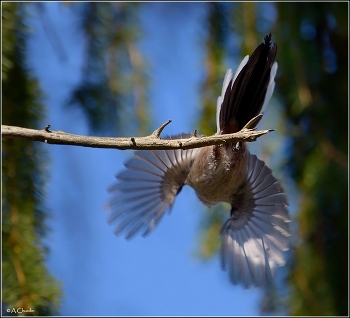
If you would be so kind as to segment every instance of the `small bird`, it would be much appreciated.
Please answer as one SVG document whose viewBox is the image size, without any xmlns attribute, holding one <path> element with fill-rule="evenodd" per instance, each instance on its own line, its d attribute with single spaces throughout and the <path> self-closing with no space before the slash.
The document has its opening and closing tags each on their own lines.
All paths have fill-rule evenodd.
<svg viewBox="0 0 350 318">
<path fill-rule="evenodd" d="M 246 142 L 236 142 L 185 150 L 143 150 L 134 152 L 135 157 L 125 163 L 126 169 L 116 176 L 118 182 L 109 189 L 113 196 L 109 203 L 111 213 L 108 222 L 116 224 L 115 233 L 125 232 L 127 240 L 140 231 L 145 235 L 152 231 L 166 212 L 171 210 L 175 199 L 185 184 L 193 188 L 200 201 L 209 207 L 225 202 L 231 205 L 230 217 L 223 225 L 220 232 L 221 240 L 221 263 L 224 270 L 228 271 L 232 284 L 241 284 L 245 287 L 264 285 L 273 278 L 276 268 L 285 264 L 283 252 L 288 250 L 290 231 L 287 199 L 280 185 L 264 162 L 248 152 Z M 226 72 L 221 95 L 217 101 L 217 135 L 234 133 L 243 129 L 248 122 L 262 111 L 272 95 L 275 84 L 274 80 L 278 66 L 276 61 L 277 45 L 271 42 L 271 34 L 264 36 L 264 41 L 255 50 L 251 56 L 244 57 L 233 78 L 231 68 Z M 189 138 L 192 134 L 181 134 L 172 138 Z M 258 122 L 254 122 L 250 128 L 254 128 Z"/>
</svg>

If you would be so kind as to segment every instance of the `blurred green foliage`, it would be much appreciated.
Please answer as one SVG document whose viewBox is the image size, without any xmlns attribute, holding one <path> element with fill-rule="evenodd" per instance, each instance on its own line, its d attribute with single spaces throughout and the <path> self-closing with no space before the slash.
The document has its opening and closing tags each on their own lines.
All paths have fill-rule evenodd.
<svg viewBox="0 0 350 318">
<path fill-rule="evenodd" d="M 50 274 L 45 267 L 46 248 L 42 240 L 46 232 L 45 219 L 47 215 L 46 207 L 42 205 L 45 187 L 45 170 L 48 163 L 48 159 L 40 144 L 25 140 L 3 139 L 2 144 L 2 293 L 3 311 L 7 308 L 29 310 L 28 315 L 54 315 L 58 310 L 60 295 L 60 285 Z M 25 11 L 21 3 L 2 3 L 3 58 L 2 63 L 2 123 L 9 125 L 41 129 L 40 125 L 46 110 L 40 102 L 40 90 L 37 82 L 28 72 L 25 61 L 25 26 L 23 22 L 25 15 Z"/>
<path fill-rule="evenodd" d="M 279 96 L 285 106 L 286 116 L 288 120 L 288 132 L 291 142 L 288 152 L 288 162 L 287 167 L 301 192 L 301 199 L 297 217 L 299 228 L 297 234 L 298 240 L 294 250 L 293 261 L 291 265 L 289 279 L 290 292 L 289 311 L 291 315 L 348 315 L 348 309 L 348 225 L 348 209 L 347 205 L 348 191 L 348 77 L 348 3 L 306 3 L 277 3 L 278 18 L 275 29 L 279 47 L 279 61 L 282 72 L 278 81 Z"/>
<path fill-rule="evenodd" d="M 137 42 L 142 35 L 137 16 L 139 3 L 131 2 L 86 2 L 79 4 L 71 4 L 80 20 L 80 26 L 85 36 L 86 42 L 86 50 L 82 80 L 80 84 L 73 90 L 70 100 L 69 106 L 79 107 L 85 113 L 90 125 L 91 130 L 95 133 L 112 135 L 116 133 L 121 134 L 126 134 L 130 131 L 135 131 L 140 135 L 147 134 L 149 120 L 147 98 L 147 78 L 145 61 L 138 48 Z M 131 108 L 125 105 L 134 105 Z"/>
</svg>

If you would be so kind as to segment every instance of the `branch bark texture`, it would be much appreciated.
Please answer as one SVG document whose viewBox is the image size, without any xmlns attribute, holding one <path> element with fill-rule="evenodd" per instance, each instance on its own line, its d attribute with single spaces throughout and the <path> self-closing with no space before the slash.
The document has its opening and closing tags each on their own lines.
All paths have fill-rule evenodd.
<svg viewBox="0 0 350 318">
<path fill-rule="evenodd" d="M 160 134 L 164 128 L 171 121 L 168 121 L 148 136 L 142 137 L 118 137 L 120 138 L 84 136 L 71 134 L 60 131 L 53 131 L 49 130 L 50 126 L 46 126 L 43 130 L 37 130 L 13 126 L 2 125 L 1 130 L 2 138 L 16 138 L 42 142 L 50 144 L 78 146 L 96 148 L 105 148 L 125 150 L 125 149 L 144 150 L 157 150 L 180 149 L 187 149 L 196 148 L 213 145 L 244 141 L 249 142 L 255 141 L 259 137 L 273 130 L 265 130 L 257 131 L 254 129 L 244 128 L 240 131 L 234 134 L 216 135 L 205 137 L 197 137 L 195 132 L 192 137 L 185 139 L 161 139 Z"/>
</svg>

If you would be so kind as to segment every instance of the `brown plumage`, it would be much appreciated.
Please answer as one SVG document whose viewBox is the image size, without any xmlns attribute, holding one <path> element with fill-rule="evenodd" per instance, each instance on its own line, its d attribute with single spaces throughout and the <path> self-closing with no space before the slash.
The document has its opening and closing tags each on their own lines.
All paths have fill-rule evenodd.
<svg viewBox="0 0 350 318">
<path fill-rule="evenodd" d="M 152 231 L 165 213 L 172 208 L 176 196 L 184 185 L 189 185 L 194 189 L 199 199 L 207 206 L 213 206 L 223 201 L 231 204 L 230 216 L 223 226 L 220 233 L 222 240 L 221 257 L 223 269 L 228 271 L 233 284 L 240 283 L 247 287 L 252 285 L 259 286 L 264 284 L 272 278 L 277 267 L 285 264 L 283 252 L 288 249 L 289 226 L 290 218 L 288 214 L 286 197 L 277 181 L 272 175 L 272 171 L 254 155 L 250 154 L 245 143 L 224 145 L 210 146 L 196 149 L 180 150 L 135 151 L 135 156 L 125 164 L 126 169 L 117 175 L 118 182 L 109 190 L 114 196 L 110 203 L 111 213 L 109 222 L 116 224 L 116 234 L 126 231 L 126 237 L 130 238 L 141 230 L 144 236 Z M 217 104 L 217 134 L 224 134 L 239 131 L 251 119 L 260 113 L 272 95 L 277 65 L 275 61 L 277 46 L 271 43 L 271 35 L 267 35 L 251 56 L 243 59 L 234 77 L 231 70 L 226 71 L 222 92 Z M 179 138 L 188 138 L 190 135 L 180 135 Z"/>
</svg>

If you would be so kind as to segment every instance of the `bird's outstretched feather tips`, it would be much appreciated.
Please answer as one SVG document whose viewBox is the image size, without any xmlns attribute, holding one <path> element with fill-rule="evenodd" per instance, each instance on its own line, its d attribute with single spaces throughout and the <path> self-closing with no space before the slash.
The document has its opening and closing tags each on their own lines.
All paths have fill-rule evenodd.
<svg viewBox="0 0 350 318">
<path fill-rule="evenodd" d="M 124 231 L 127 233 L 126 238 L 130 238 L 140 231 L 145 235 L 152 231 L 163 216 L 166 211 L 171 210 L 176 196 L 180 191 L 184 184 L 191 166 L 191 163 L 198 149 L 185 150 L 178 149 L 174 150 L 166 150 L 136 151 L 134 153 L 135 157 L 125 163 L 126 169 L 116 176 L 118 182 L 108 190 L 114 195 L 113 199 L 109 202 L 109 206 L 112 212 L 108 221 L 117 225 L 114 233 L 118 234 Z M 174 136 L 171 138 L 189 138 L 190 134 L 183 134 L 178 136 Z"/>
<path fill-rule="evenodd" d="M 221 257 L 223 269 L 229 272 L 231 281 L 235 284 L 242 282 L 247 288 L 252 285 L 259 286 L 263 285 L 272 278 L 275 272 L 276 268 L 285 264 L 283 252 L 288 250 L 289 225 L 290 219 L 287 209 L 287 199 L 281 187 L 275 178 L 273 177 L 272 172 L 265 164 L 254 155 L 250 155 L 245 181 L 233 197 L 232 204 L 231 217 L 226 221 L 221 230 L 222 242 Z"/>
</svg>

